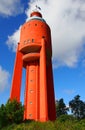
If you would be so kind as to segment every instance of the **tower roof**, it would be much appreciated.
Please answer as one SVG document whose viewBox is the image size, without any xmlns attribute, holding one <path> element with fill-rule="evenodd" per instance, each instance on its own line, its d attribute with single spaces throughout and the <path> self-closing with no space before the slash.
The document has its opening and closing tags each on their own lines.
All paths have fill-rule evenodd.
<svg viewBox="0 0 85 130">
<path fill-rule="evenodd" d="M 29 21 L 30 20 L 39 20 L 43 22 L 44 22 L 46 21 L 42 18 L 42 14 L 38 11 L 37 10 L 33 11 L 30 15 Z"/>
<path fill-rule="evenodd" d="M 37 11 L 33 11 L 30 15 L 30 17 L 36 16 L 37 17 L 41 17 L 42 19 L 42 14 L 41 13 Z"/>
</svg>

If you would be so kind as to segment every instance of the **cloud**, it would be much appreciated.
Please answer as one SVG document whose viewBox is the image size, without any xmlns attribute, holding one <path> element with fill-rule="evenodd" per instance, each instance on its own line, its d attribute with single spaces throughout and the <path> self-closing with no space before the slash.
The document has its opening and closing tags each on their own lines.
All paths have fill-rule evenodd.
<svg viewBox="0 0 85 130">
<path fill-rule="evenodd" d="M 0 0 L 0 15 L 3 16 L 14 16 L 23 12 L 23 7 L 20 1 L 21 0 Z"/>
<path fill-rule="evenodd" d="M 8 81 L 9 83 L 8 79 L 9 81 L 9 76 L 10 76 L 9 72 L 5 70 L 0 66 L 0 92 L 4 91 L 8 86 Z"/>
<path fill-rule="evenodd" d="M 75 93 L 75 90 L 73 89 L 65 89 L 63 92 L 68 95 L 71 95 Z"/>
<path fill-rule="evenodd" d="M 8 36 L 8 39 L 6 43 L 10 49 L 12 49 L 13 52 L 17 51 L 16 50 L 17 44 L 19 41 L 20 35 L 20 31 L 21 25 L 18 30 L 17 30 L 10 36 Z"/>
<path fill-rule="evenodd" d="M 83 48 L 84 44 L 83 40 L 85 37 L 85 4 L 84 0 L 48 0 L 30 0 L 32 1 L 27 4 L 29 4 L 29 8 L 26 11 L 27 18 L 26 21 L 28 20 L 30 12 L 34 9 L 36 4 L 41 7 L 43 16 L 46 21 L 49 25 L 51 29 L 52 37 L 53 56 L 53 61 L 54 67 L 63 66 L 75 67 L 77 65 L 79 58 L 80 57 L 82 52 L 83 52 Z M 14 35 L 17 36 L 19 36 L 16 34 L 20 32 L 19 31 L 18 29 L 14 34 L 10 36 L 11 46 L 12 44 L 14 45 L 15 43 L 13 39 L 12 39 Z M 18 42 L 15 38 L 16 43 Z M 8 44 L 9 42 L 9 37 L 8 39 Z"/>
</svg>

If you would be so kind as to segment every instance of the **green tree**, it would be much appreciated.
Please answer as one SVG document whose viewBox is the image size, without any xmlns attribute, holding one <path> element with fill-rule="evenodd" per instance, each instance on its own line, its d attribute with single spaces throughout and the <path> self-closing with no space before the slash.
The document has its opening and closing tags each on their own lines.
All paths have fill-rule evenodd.
<svg viewBox="0 0 85 130">
<path fill-rule="evenodd" d="M 57 117 L 58 117 L 62 115 L 66 115 L 68 110 L 68 109 L 65 104 L 63 98 L 62 98 L 58 101 L 56 101 L 56 113 Z"/>
<path fill-rule="evenodd" d="M 69 102 L 69 106 L 71 109 L 71 111 L 76 118 L 79 119 L 85 118 L 85 101 L 84 103 L 81 99 L 80 101 L 80 96 L 78 95 L 77 94 L 74 98 L 74 99 Z"/>
<path fill-rule="evenodd" d="M 11 102 L 9 99 L 5 105 L 2 104 L 0 108 L 0 128 L 3 128 L 1 127 L 6 126 L 13 123 L 21 123 L 23 120 L 24 107 L 23 106 L 21 103 L 17 102 L 17 100 L 12 100 Z"/>
<path fill-rule="evenodd" d="M 8 120 L 12 123 L 19 123 L 23 121 L 23 116 L 24 108 L 20 102 L 16 102 L 18 101 L 14 99 L 15 100 L 9 101 L 11 100 L 8 100 L 5 106 L 6 108 L 6 112 Z"/>
<path fill-rule="evenodd" d="M 8 121 L 6 113 L 6 109 L 3 103 L 0 108 L 0 128 L 7 125 L 8 123 Z"/>
</svg>

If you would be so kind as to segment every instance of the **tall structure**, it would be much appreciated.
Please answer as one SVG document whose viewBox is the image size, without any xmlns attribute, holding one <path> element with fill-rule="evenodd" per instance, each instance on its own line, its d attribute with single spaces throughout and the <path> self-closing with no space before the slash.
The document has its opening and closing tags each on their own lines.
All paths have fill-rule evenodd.
<svg viewBox="0 0 85 130">
<path fill-rule="evenodd" d="M 52 62 L 51 60 L 52 56 L 51 37 L 50 28 L 42 17 L 41 13 L 37 11 L 33 11 L 30 15 L 28 22 L 27 22 L 21 27 L 20 42 L 19 42 L 16 54 L 16 58 L 15 62 L 14 71 L 12 82 L 11 92 L 10 97 L 11 100 L 15 98 L 18 100 L 16 101 L 20 101 L 20 96 L 22 71 L 23 67 L 26 69 L 26 85 L 25 89 L 24 106 L 25 106 L 24 119 L 31 119 L 37 121 L 37 120 L 40 121 L 55 120 L 56 118 L 55 105 L 54 90 L 53 81 L 52 66 Z"/>
</svg>

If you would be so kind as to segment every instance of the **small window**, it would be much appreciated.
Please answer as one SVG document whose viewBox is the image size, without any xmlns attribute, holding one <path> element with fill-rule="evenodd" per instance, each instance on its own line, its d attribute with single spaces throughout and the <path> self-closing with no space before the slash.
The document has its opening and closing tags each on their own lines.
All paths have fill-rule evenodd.
<svg viewBox="0 0 85 130">
<path fill-rule="evenodd" d="M 27 42 L 30 43 L 30 39 L 28 39 Z"/>
<path fill-rule="evenodd" d="M 30 93 L 33 93 L 33 90 L 30 90 Z"/>
<path fill-rule="evenodd" d="M 37 24 L 34 25 L 37 26 Z"/>
<path fill-rule="evenodd" d="M 30 117 L 32 117 L 32 114 L 29 114 Z"/>
<path fill-rule="evenodd" d="M 33 80 L 30 80 L 30 82 L 33 82 Z"/>
<path fill-rule="evenodd" d="M 34 39 L 32 39 L 32 42 L 34 42 Z"/>
<path fill-rule="evenodd" d="M 32 102 L 28 102 L 31 104 L 32 104 Z"/>
<path fill-rule="evenodd" d="M 26 44 L 26 40 L 25 39 L 24 44 Z"/>
<path fill-rule="evenodd" d="M 45 36 L 42 36 L 42 38 L 45 38 Z"/>
<path fill-rule="evenodd" d="M 31 71 L 32 72 L 34 72 L 33 68 Z"/>
</svg>

